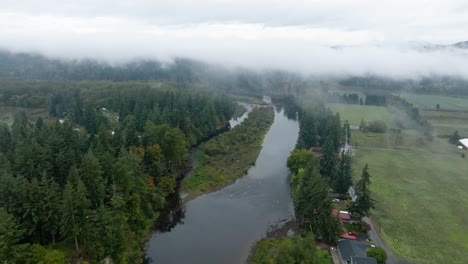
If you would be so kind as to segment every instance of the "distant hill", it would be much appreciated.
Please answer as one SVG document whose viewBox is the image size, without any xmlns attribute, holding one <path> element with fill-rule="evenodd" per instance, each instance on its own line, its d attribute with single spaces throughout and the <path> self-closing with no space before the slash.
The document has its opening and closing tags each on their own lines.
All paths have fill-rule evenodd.
<svg viewBox="0 0 468 264">
<path fill-rule="evenodd" d="M 231 93 L 242 95 L 256 96 L 283 94 L 290 91 L 295 92 L 298 88 L 304 86 L 304 81 L 302 77 L 290 72 L 273 70 L 260 72 L 242 68 L 230 69 L 186 58 L 176 58 L 170 62 L 163 62 L 156 60 L 138 60 L 116 65 L 89 59 L 76 60 L 56 59 L 33 53 L 14 53 L 0 49 L 0 80 L 12 81 L 17 80 L 68 81 L 101 80 L 106 80 L 119 82 L 124 81 L 169 81 L 182 87 L 186 87 L 222 90 Z"/>
<path fill-rule="evenodd" d="M 452 45 L 451 46 L 458 48 L 464 49 L 468 49 L 468 41 L 462 41 L 464 42 L 459 42 Z"/>
</svg>

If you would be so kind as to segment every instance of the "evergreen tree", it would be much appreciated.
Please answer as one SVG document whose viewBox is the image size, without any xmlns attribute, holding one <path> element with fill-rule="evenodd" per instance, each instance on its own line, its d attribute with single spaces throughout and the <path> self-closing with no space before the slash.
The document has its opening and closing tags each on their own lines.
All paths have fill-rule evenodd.
<svg viewBox="0 0 468 264">
<path fill-rule="evenodd" d="M 71 172 L 63 193 L 62 204 L 61 208 L 62 218 L 60 225 L 60 230 L 65 239 L 73 239 L 75 243 L 75 249 L 79 251 L 79 241 L 81 236 L 85 233 L 85 229 L 88 222 L 88 218 L 90 217 L 89 210 L 90 203 L 87 197 L 87 191 L 85 186 L 79 177 L 76 168 L 73 166 Z"/>
<path fill-rule="evenodd" d="M 91 149 L 85 156 L 82 161 L 79 170 L 79 174 L 84 184 L 89 191 L 89 199 L 94 209 L 98 208 L 103 201 L 105 194 L 105 182 L 102 174 L 101 166 L 98 160 L 94 155 Z"/>
<path fill-rule="evenodd" d="M 312 232 L 319 238 L 323 239 L 324 241 L 331 242 L 336 241 L 339 231 L 339 227 L 337 219 L 331 214 L 332 210 L 332 206 L 328 191 L 328 186 L 326 182 L 319 174 L 317 168 L 313 168 L 312 166 L 308 165 L 305 172 L 304 177 L 299 190 L 296 209 L 302 219 L 306 227 L 310 227 Z"/>
<path fill-rule="evenodd" d="M 327 139 L 323 148 L 322 147 L 322 152 L 320 158 L 320 174 L 327 179 L 332 182 L 335 178 L 336 174 L 337 158 L 337 156 L 334 148 L 332 139 Z"/>
<path fill-rule="evenodd" d="M 0 260 L 4 263 L 15 263 L 20 262 L 22 255 L 26 249 L 27 245 L 21 243 L 23 236 L 23 232 L 20 228 L 20 226 L 17 222 L 12 215 L 8 214 L 4 208 L 0 207 Z"/>
<path fill-rule="evenodd" d="M 351 206 L 351 210 L 355 215 L 362 216 L 369 216 L 370 210 L 374 208 L 374 201 L 371 196 L 370 185 L 371 184 L 370 177 L 371 177 L 368 171 L 368 167 L 367 163 L 363 169 L 362 174 L 360 179 L 356 185 L 356 192 L 357 198 L 355 202 Z"/>
<path fill-rule="evenodd" d="M 334 188 L 337 193 L 344 194 L 348 191 L 349 188 L 352 184 L 352 176 L 351 159 L 348 155 L 344 155 L 344 150 L 341 154 L 340 164 L 338 169 L 337 176 L 334 182 Z"/>
<path fill-rule="evenodd" d="M 43 174 L 39 186 L 40 193 L 42 197 L 41 202 L 41 220 L 43 231 L 49 235 L 52 241 L 53 245 L 55 245 L 56 239 L 56 235 L 58 234 L 60 222 L 60 211 L 61 195 L 59 185 L 55 182 L 53 178 L 46 175 L 48 174 Z M 51 241 L 47 239 L 46 241 Z"/>
<path fill-rule="evenodd" d="M 300 120 L 300 129 L 297 143 L 296 147 L 299 148 L 305 148 L 307 149 L 318 144 L 318 138 L 317 131 L 316 122 L 312 113 L 306 112 L 304 112 L 301 117 Z"/>
</svg>

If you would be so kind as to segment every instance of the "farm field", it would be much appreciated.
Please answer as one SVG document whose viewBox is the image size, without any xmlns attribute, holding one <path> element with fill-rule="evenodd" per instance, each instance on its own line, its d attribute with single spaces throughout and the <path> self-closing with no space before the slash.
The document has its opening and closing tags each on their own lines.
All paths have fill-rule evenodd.
<svg viewBox="0 0 468 264">
<path fill-rule="evenodd" d="M 378 202 L 376 208 L 373 212 L 373 217 L 380 229 L 381 236 L 397 255 L 422 263 L 464 263 L 468 257 L 468 237 L 465 232 L 468 228 L 468 220 L 465 215 L 468 210 L 468 194 L 465 189 L 468 184 L 468 161 L 457 155 L 420 154 L 416 152 L 400 151 L 389 151 L 374 149 L 358 148 L 357 154 L 354 160 L 354 175 L 359 176 L 363 165 L 368 162 L 372 183 L 371 188 L 374 193 L 374 197 Z"/>
<path fill-rule="evenodd" d="M 437 138 L 435 137 L 430 141 L 416 134 L 400 133 L 376 133 L 356 131 L 352 131 L 351 137 L 349 143 L 353 146 L 369 148 L 394 149 L 399 150 L 406 150 L 427 153 L 454 154 L 460 154 L 455 145 L 450 144 L 446 138 Z"/>
<path fill-rule="evenodd" d="M 423 108 L 434 108 L 435 110 L 437 104 L 439 104 L 441 109 L 456 110 L 468 110 L 468 98 L 453 97 L 438 95 L 417 94 L 409 93 L 401 93 L 400 96 L 404 98 L 409 102 L 413 103 L 416 106 Z"/>
<path fill-rule="evenodd" d="M 460 135 L 468 137 L 468 111 L 464 111 L 460 110 L 456 111 L 452 110 L 442 110 L 428 109 L 424 109 L 420 111 L 424 117 L 430 122 L 434 129 L 437 135 L 451 135 L 455 130 L 459 131 Z"/>
<path fill-rule="evenodd" d="M 397 128 L 392 115 L 385 107 L 375 106 L 362 105 L 350 104 L 343 104 L 331 103 L 327 105 L 333 113 L 339 112 L 342 119 L 348 120 L 351 126 L 359 126 L 362 118 L 363 120 L 368 121 L 380 120 L 385 122 L 389 128 Z"/>
</svg>

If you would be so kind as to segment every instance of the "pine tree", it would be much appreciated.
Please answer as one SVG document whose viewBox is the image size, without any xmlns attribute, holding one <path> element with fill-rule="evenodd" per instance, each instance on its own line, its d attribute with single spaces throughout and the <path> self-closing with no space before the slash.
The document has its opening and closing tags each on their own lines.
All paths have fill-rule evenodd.
<svg viewBox="0 0 468 264">
<path fill-rule="evenodd" d="M 371 196 L 370 185 L 371 181 L 370 180 L 370 175 L 368 171 L 368 165 L 367 163 L 363 169 L 362 174 L 360 179 L 356 185 L 356 192 L 357 198 L 355 202 L 351 206 L 351 211 L 355 214 L 359 216 L 369 216 L 370 210 L 374 208 L 374 201 Z"/>
<path fill-rule="evenodd" d="M 328 242 L 332 242 L 336 240 L 339 230 L 337 219 L 331 214 L 332 210 L 332 206 L 328 191 L 328 186 L 326 182 L 319 174 L 317 169 L 309 165 L 306 169 L 301 185 L 298 196 L 296 209 L 299 214 L 299 216 L 303 218 L 303 224 L 309 225 L 313 233 L 318 237 Z"/>
<path fill-rule="evenodd" d="M 61 210 L 62 214 L 62 220 L 60 224 L 60 231 L 65 238 L 74 239 L 75 245 L 75 249 L 79 251 L 79 241 L 81 236 L 85 233 L 85 229 L 88 222 L 88 218 L 90 217 L 89 209 L 90 203 L 87 197 L 87 191 L 85 186 L 79 177 L 75 167 L 73 167 L 63 193 Z"/>
<path fill-rule="evenodd" d="M 348 191 L 349 188 L 352 184 L 352 176 L 351 159 L 348 155 L 344 155 L 344 150 L 341 154 L 340 164 L 338 169 L 337 176 L 334 182 L 334 188 L 337 193 L 344 194 Z"/>
<path fill-rule="evenodd" d="M 336 174 L 336 169 L 337 157 L 336 153 L 334 149 L 333 142 L 331 139 L 327 139 L 323 148 L 322 149 L 322 154 L 320 158 L 320 174 L 327 179 L 332 182 L 335 178 Z"/>
<path fill-rule="evenodd" d="M 55 245 L 56 235 L 58 234 L 60 222 L 60 211 L 61 195 L 59 185 L 54 181 L 55 180 L 44 173 L 39 184 L 39 189 L 42 197 L 41 202 L 41 221 L 43 230 L 49 235 L 52 240 L 53 245 Z"/>
<path fill-rule="evenodd" d="M 20 262 L 20 259 L 25 250 L 28 245 L 20 244 L 21 239 L 22 240 L 24 232 L 20 229 L 20 225 L 16 221 L 13 216 L 9 214 L 4 208 L 0 207 L 0 261 L 7 261 L 1 263 L 15 263 Z"/>
<path fill-rule="evenodd" d="M 103 174 L 100 163 L 91 150 L 85 155 L 82 161 L 79 170 L 79 174 L 84 184 L 89 191 L 89 199 L 94 209 L 98 208 L 103 201 L 105 194 L 105 183 L 104 179 L 102 175 Z"/>
</svg>

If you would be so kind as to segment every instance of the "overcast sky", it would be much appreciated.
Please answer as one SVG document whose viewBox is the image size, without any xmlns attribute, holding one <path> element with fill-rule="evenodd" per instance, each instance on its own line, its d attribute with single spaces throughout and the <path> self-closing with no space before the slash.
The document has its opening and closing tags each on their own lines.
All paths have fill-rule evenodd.
<svg viewBox="0 0 468 264">
<path fill-rule="evenodd" d="M 175 56 L 184 56 L 215 63 L 260 68 L 278 68 L 318 74 L 363 74 L 367 73 L 384 74 L 395 77 L 428 75 L 433 73 L 458 75 L 468 77 L 468 51 L 450 50 L 431 52 L 420 52 L 410 48 L 420 43 L 450 44 L 468 40 L 468 0 L 423 1 L 419 0 L 392 1 L 366 0 L 287 1 L 203 0 L 176 1 L 138 0 L 125 1 L 113 0 L 0 0 L 0 46 L 15 51 L 35 51 L 51 56 L 79 58 L 90 57 L 118 62 L 136 58 L 150 58 L 169 59 Z M 337 50 L 334 46 L 347 46 Z"/>
</svg>

